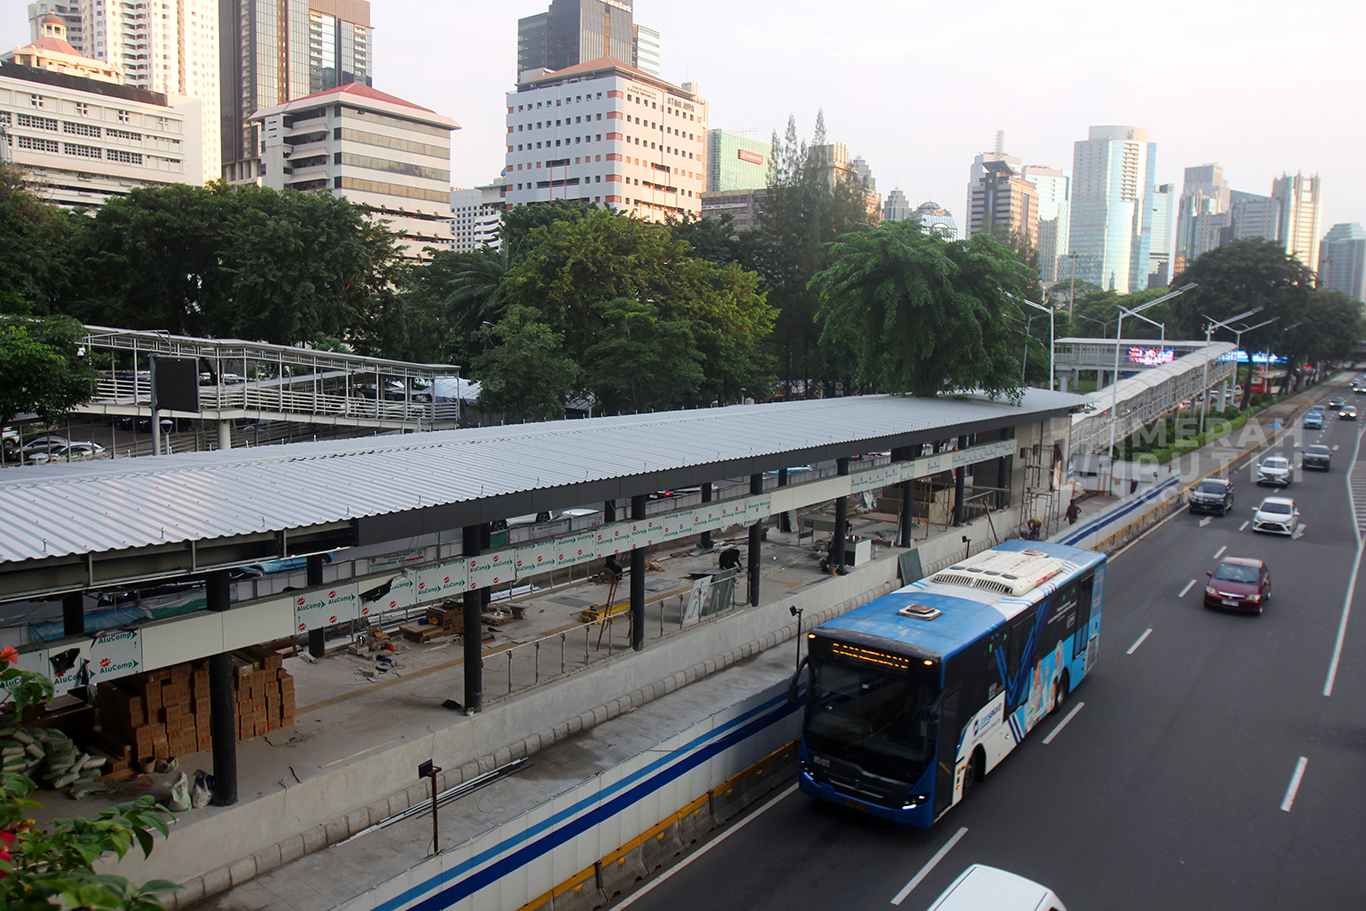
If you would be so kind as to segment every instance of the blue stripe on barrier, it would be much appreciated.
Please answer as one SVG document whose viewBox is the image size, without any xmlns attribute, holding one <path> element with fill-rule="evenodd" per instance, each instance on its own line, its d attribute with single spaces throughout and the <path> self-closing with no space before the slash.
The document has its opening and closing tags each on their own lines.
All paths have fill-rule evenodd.
<svg viewBox="0 0 1366 911">
<path fill-rule="evenodd" d="M 715 756 L 792 714 L 798 708 L 787 704 L 785 694 L 768 701 L 675 751 L 672 757 L 657 760 L 616 785 L 582 801 L 551 818 L 480 854 L 377 906 L 376 911 L 436 911 L 447 908 L 615 815 L 650 793 L 679 778 Z M 526 842 L 523 846 L 492 863 L 488 863 L 514 846 Z M 419 899 L 434 888 L 442 888 L 441 892 Z"/>
<path fill-rule="evenodd" d="M 1074 546 L 1077 542 L 1141 507 L 1150 503 L 1166 490 L 1180 482 L 1180 476 L 1170 479 L 1133 501 L 1070 532 L 1057 542 Z"/>
</svg>

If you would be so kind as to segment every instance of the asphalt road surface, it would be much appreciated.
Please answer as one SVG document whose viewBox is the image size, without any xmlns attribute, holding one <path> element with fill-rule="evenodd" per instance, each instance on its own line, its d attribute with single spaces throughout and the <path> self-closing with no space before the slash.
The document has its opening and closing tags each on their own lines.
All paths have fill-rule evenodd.
<svg viewBox="0 0 1366 911">
<path fill-rule="evenodd" d="M 1353 587 L 1360 551 L 1349 478 L 1361 425 L 1332 417 L 1322 432 L 1296 428 L 1273 448 L 1299 464 L 1298 449 L 1316 441 L 1336 448 L 1330 472 L 1297 472 L 1289 490 L 1302 514 L 1303 534 L 1295 539 L 1252 533 L 1249 520 L 1261 497 L 1282 492 L 1256 488 L 1251 467 L 1235 469 L 1236 507 L 1227 517 L 1204 518 L 1183 511 L 1112 559 L 1108 576 L 1099 663 L 1068 701 L 1069 716 L 1048 718 L 964 801 L 927 830 L 908 830 L 788 791 L 616 904 L 643 911 L 701 907 L 713 911 L 899 908 L 922 911 L 972 862 L 999 866 L 1051 886 L 1072 911 L 1152 911 L 1156 909 L 1363 909 L 1366 901 L 1366 585 Z M 1273 597 L 1262 616 L 1211 612 L 1201 607 L 1205 576 L 1224 554 L 1266 559 L 1273 579 Z M 1366 516 L 1366 454 L 1363 450 L 1355 501 Z"/>
</svg>

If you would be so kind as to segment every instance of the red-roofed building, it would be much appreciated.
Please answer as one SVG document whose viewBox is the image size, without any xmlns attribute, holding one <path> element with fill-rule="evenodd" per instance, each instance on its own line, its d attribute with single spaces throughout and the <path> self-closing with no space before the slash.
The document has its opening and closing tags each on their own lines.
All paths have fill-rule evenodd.
<svg viewBox="0 0 1366 911">
<path fill-rule="evenodd" d="M 322 190 L 372 208 L 375 218 L 387 221 L 389 230 L 398 236 L 404 258 L 414 262 L 427 259 L 424 248 L 448 249 L 452 244 L 450 194 L 450 134 L 461 126 L 449 117 L 359 83 L 351 83 L 256 112 L 249 121 L 258 128 L 261 146 L 261 184 L 276 190 Z"/>
<path fill-rule="evenodd" d="M 506 203 L 509 207 L 558 200 L 582 200 L 654 221 L 687 215 L 700 216 L 703 191 L 706 185 L 706 143 L 708 107 L 693 83 L 676 86 L 635 67 L 606 57 L 525 80 L 507 95 Z"/>
</svg>

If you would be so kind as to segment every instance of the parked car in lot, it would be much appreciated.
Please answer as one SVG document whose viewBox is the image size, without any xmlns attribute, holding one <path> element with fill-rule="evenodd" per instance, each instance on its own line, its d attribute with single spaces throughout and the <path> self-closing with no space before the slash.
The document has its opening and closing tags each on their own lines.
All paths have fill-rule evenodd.
<svg viewBox="0 0 1366 911">
<path fill-rule="evenodd" d="M 1230 556 L 1224 558 L 1214 571 L 1208 573 L 1210 580 L 1205 589 L 1204 604 L 1205 608 L 1249 611 L 1260 614 L 1271 596 L 1271 582 L 1268 568 L 1261 559 Z"/>
<path fill-rule="evenodd" d="M 88 459 L 100 456 L 105 452 L 104 446 L 91 442 L 70 442 L 62 444 L 52 444 L 50 447 L 28 453 L 24 456 L 24 460 L 31 464 L 43 464 L 51 462 Z"/>
<path fill-rule="evenodd" d="M 1258 465 L 1256 482 L 1258 486 L 1265 485 L 1287 487 L 1292 483 L 1292 471 L 1291 464 L 1287 458 L 1276 456 L 1268 456 Z"/>
<path fill-rule="evenodd" d="M 1266 497 L 1258 507 L 1253 519 L 1252 530 L 1293 536 L 1299 525 L 1299 513 L 1293 499 L 1281 497 Z"/>
<path fill-rule="evenodd" d="M 1305 429 L 1320 430 L 1324 429 L 1324 420 L 1323 413 L 1311 411 L 1307 413 L 1303 420 L 1303 426 Z"/>
<path fill-rule="evenodd" d="M 1207 478 L 1197 483 L 1189 493 L 1189 507 L 1191 512 L 1206 512 L 1217 513 L 1222 516 L 1232 509 L 1234 502 L 1234 488 L 1231 480 L 1222 478 Z"/>
<path fill-rule="evenodd" d="M 1331 463 L 1331 451 L 1328 446 L 1320 444 L 1311 444 L 1304 449 L 1301 455 L 1301 463 L 1303 468 L 1312 468 L 1326 471 L 1330 469 Z"/>
</svg>

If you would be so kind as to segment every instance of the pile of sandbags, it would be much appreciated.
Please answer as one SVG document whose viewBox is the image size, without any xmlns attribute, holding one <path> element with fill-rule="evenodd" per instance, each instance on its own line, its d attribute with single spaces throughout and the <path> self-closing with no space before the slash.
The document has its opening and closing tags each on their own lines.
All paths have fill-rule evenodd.
<svg viewBox="0 0 1366 911">
<path fill-rule="evenodd" d="M 103 774 L 107 758 L 103 756 L 94 756 L 79 749 L 69 736 L 59 730 L 40 728 L 27 729 L 9 725 L 0 728 L 0 757 L 4 773 L 21 775 L 53 790 L 70 789 L 71 797 L 79 799 L 103 787 L 95 781 Z"/>
</svg>

